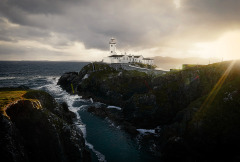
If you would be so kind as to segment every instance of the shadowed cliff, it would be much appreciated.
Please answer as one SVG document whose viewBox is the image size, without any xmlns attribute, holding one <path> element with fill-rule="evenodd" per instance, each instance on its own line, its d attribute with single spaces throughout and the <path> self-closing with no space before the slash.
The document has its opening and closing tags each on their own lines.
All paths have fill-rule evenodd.
<svg viewBox="0 0 240 162">
<path fill-rule="evenodd" d="M 176 160 L 181 161 L 211 161 L 215 160 L 222 161 L 238 161 L 239 157 L 236 150 L 240 144 L 239 136 L 240 134 L 240 113 L 239 109 L 240 105 L 240 81 L 240 61 L 230 61 L 215 64 L 192 66 L 180 71 L 170 72 L 164 75 L 149 75 L 135 71 L 115 70 L 106 64 L 94 63 L 94 69 L 92 64 L 86 65 L 80 72 L 66 73 L 61 77 L 58 83 L 64 89 L 71 93 L 75 92 L 87 98 L 92 98 L 96 101 L 104 102 L 106 105 L 99 109 L 90 107 L 89 111 L 104 117 L 108 117 L 125 128 L 128 132 L 133 133 L 135 128 L 156 129 L 155 135 L 149 135 L 144 138 L 149 144 L 153 141 L 155 152 L 159 154 L 163 160 L 170 161 Z M 116 113 L 111 110 L 105 108 L 109 105 L 121 106 L 122 110 Z"/>
<path fill-rule="evenodd" d="M 26 90 L 15 88 L 2 88 L 0 91 L 0 101 L 1 105 L 0 124 L 1 129 L 0 136 L 0 141 L 1 149 L 0 147 L 1 160 L 6 161 L 65 161 L 89 161 L 91 160 L 89 151 L 86 149 L 85 144 L 81 130 L 72 125 L 74 121 L 75 114 L 69 111 L 65 104 L 59 105 L 52 96 L 45 92 L 32 90 Z"/>
</svg>

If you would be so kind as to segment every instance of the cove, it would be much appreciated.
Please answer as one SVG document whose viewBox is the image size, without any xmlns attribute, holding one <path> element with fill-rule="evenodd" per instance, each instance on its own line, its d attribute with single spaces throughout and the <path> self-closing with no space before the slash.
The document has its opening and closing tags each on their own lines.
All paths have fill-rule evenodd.
<svg viewBox="0 0 240 162">
<path fill-rule="evenodd" d="M 92 114 L 83 109 L 78 111 L 79 114 L 83 123 L 86 124 L 86 131 L 87 133 L 86 138 L 87 142 L 93 145 L 95 150 L 99 151 L 99 152 L 105 156 L 105 160 L 107 161 L 122 162 L 122 161 L 127 162 L 140 162 L 159 161 L 159 160 L 148 152 L 142 147 L 140 148 L 138 144 L 136 139 L 131 137 L 130 135 L 118 128 L 105 119 L 103 119 Z M 98 161 L 96 157 L 92 157 L 93 162 L 94 161 Z"/>
</svg>

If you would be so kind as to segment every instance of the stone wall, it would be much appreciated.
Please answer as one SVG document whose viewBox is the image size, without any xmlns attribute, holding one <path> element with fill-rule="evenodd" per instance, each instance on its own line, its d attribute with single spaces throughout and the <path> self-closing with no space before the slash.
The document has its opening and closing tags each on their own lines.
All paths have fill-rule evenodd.
<svg viewBox="0 0 240 162">
<path fill-rule="evenodd" d="M 128 70 L 136 70 L 142 72 L 148 73 L 159 74 L 165 74 L 167 71 L 160 70 L 148 69 L 134 66 L 129 63 L 123 63 L 125 64 L 119 63 L 115 63 L 113 64 L 109 64 L 109 66 L 115 68 L 117 70 L 121 69 Z"/>
</svg>

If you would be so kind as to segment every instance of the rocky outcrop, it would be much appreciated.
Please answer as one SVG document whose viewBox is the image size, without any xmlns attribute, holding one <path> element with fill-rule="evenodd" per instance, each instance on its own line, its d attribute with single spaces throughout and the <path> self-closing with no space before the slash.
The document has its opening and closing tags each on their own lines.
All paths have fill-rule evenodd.
<svg viewBox="0 0 240 162">
<path fill-rule="evenodd" d="M 73 161 L 91 161 L 90 152 L 86 148 L 82 132 L 78 128 L 73 125 L 75 114 L 69 111 L 66 104 L 64 103 L 60 105 L 48 94 L 42 91 L 35 91 L 29 90 L 21 99 L 7 106 L 5 112 L 6 110 L 7 117 L 0 113 L 0 125 L 1 129 L 0 134 L 0 152 L 1 160 L 6 161 L 60 161 L 64 162 Z"/>
<path fill-rule="evenodd" d="M 182 161 L 192 161 L 233 160 L 237 161 L 239 157 L 234 149 L 231 145 L 237 148 L 240 144 L 238 137 L 240 124 L 240 114 L 238 110 L 240 106 L 239 102 L 240 92 L 239 82 L 240 78 L 240 61 L 236 62 L 225 62 L 203 66 L 197 66 L 159 76 L 153 76 L 134 71 L 127 71 L 120 69 L 118 70 L 112 69 L 105 64 L 94 63 L 94 68 L 91 63 L 82 69 L 78 74 L 74 74 L 80 81 L 75 84 L 79 95 L 86 97 L 90 97 L 97 101 L 122 107 L 122 109 L 119 113 L 115 114 L 105 107 L 98 109 L 94 106 L 89 108 L 89 111 L 97 115 L 105 117 L 110 117 L 113 121 L 117 121 L 128 128 L 141 128 L 150 129 L 159 128 L 155 135 L 147 137 L 147 141 L 155 144 L 154 149 L 164 160 L 169 161 L 177 160 Z M 63 89 L 66 85 L 61 85 L 66 79 L 60 78 L 59 83 Z M 216 155 L 219 151 L 222 155 Z"/>
<path fill-rule="evenodd" d="M 4 161 L 14 162 L 15 161 L 29 161 L 27 157 L 26 153 L 23 147 L 23 142 L 22 138 L 18 136 L 18 131 L 16 127 L 14 125 L 7 117 L 2 114 L 0 114 L 0 129 L 1 127 L 0 136 L 0 144 L 1 144 L 0 148 L 1 160 Z"/>
<path fill-rule="evenodd" d="M 59 78 L 58 84 L 62 86 L 62 88 L 66 90 L 69 93 L 74 93 L 73 89 L 77 90 L 76 89 L 76 88 L 81 80 L 83 78 L 79 77 L 78 73 L 74 72 L 69 72 L 64 74 L 63 74 L 60 79 Z"/>
</svg>

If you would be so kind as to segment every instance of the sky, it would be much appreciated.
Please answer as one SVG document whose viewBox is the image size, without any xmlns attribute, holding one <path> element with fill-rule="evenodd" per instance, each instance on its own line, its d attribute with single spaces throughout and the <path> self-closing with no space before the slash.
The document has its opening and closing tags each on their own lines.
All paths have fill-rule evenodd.
<svg viewBox="0 0 240 162">
<path fill-rule="evenodd" d="M 41 60 L 64 61 L 100 61 L 104 57 L 109 56 L 109 39 L 113 37 L 117 39 L 117 51 L 119 54 L 125 52 L 146 57 L 162 56 L 180 58 L 192 57 L 211 58 L 220 58 L 224 60 L 236 59 L 240 59 L 240 0 L 0 0 L 0 60 Z"/>
</svg>

